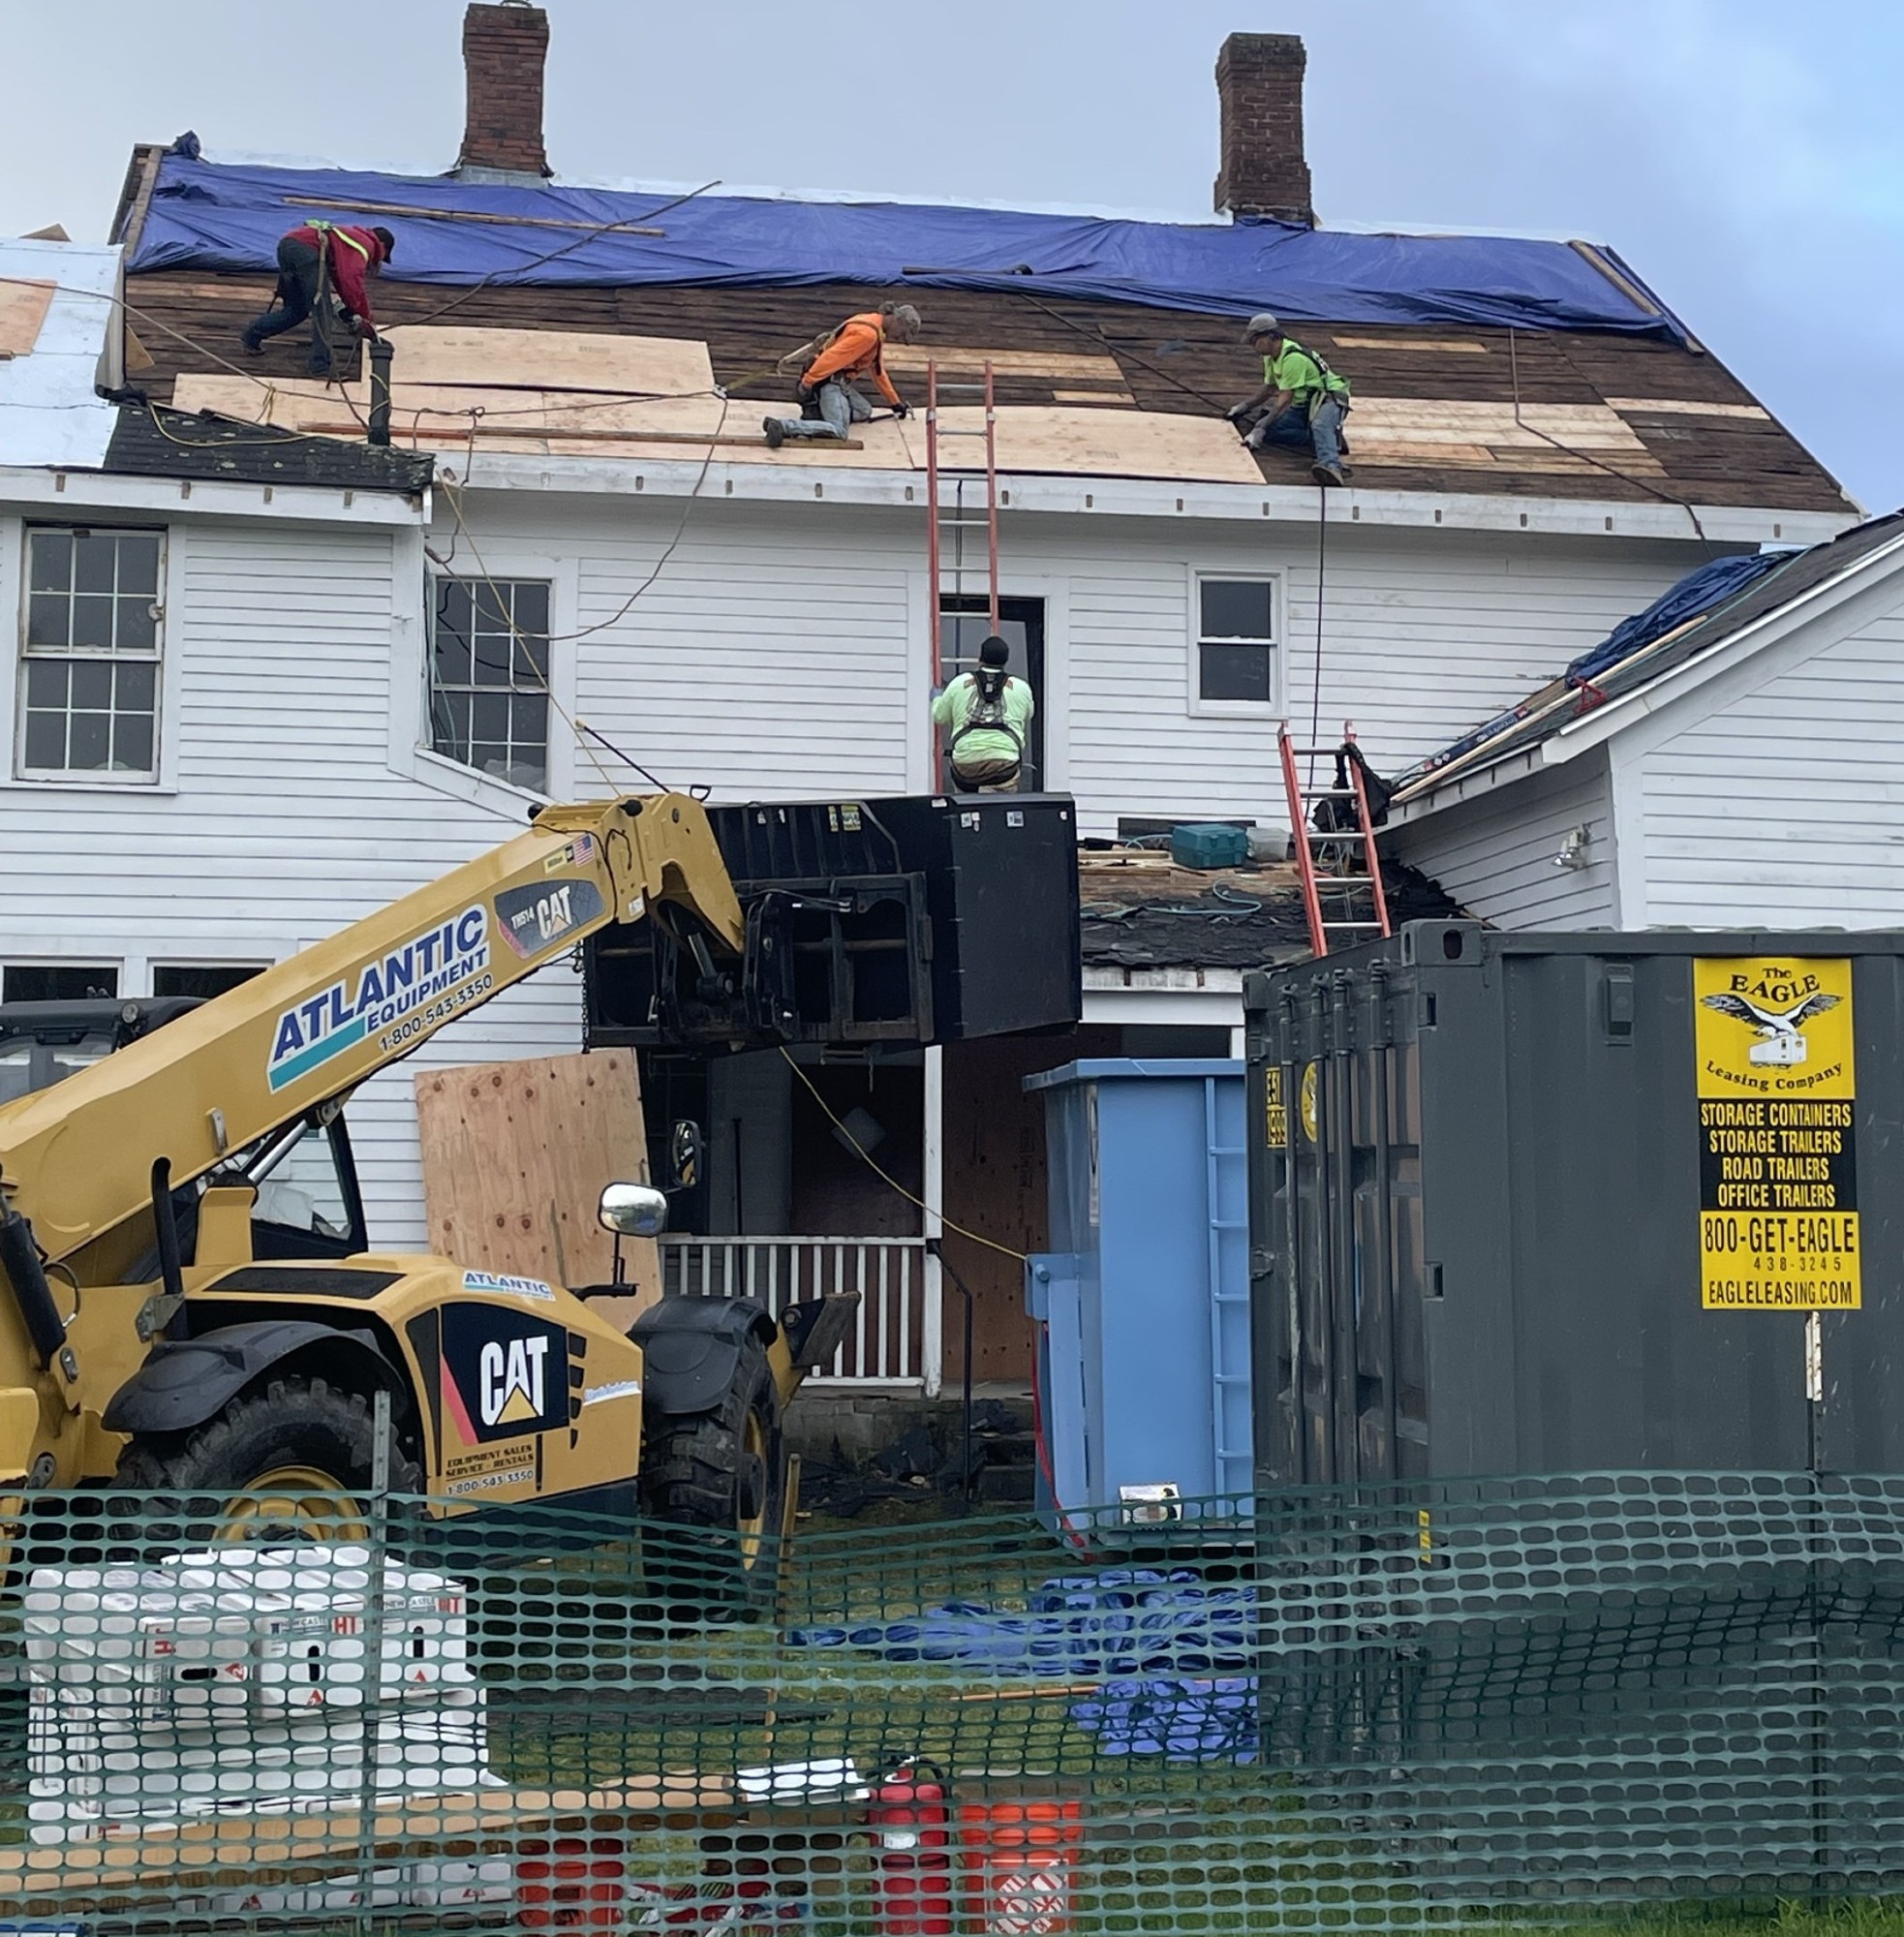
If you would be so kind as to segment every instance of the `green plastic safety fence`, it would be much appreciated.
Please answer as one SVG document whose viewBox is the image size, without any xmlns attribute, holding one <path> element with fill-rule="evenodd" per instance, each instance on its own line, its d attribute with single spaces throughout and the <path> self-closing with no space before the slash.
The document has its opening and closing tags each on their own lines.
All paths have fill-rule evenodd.
<svg viewBox="0 0 1904 1937">
<path fill-rule="evenodd" d="M 544 1507 L 503 1510 L 397 1498 L 350 1503 L 109 1494 L 8 1502 L 0 1623 L 0 1929 L 35 1923 L 97 1933 L 796 1930 L 815 1937 L 1553 1928 L 1658 1904 L 1691 1909 L 1904 1892 L 1904 1479 L 1654 1472 L 1315 1490 L 1042 1520 L 1029 1515 L 810 1530 L 782 1545 Z"/>
</svg>

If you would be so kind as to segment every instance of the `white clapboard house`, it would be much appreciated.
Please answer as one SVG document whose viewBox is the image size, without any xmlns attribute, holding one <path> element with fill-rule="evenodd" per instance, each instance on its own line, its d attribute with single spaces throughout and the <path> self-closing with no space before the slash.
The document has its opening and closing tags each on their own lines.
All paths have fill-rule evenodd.
<svg viewBox="0 0 1904 1937">
<path fill-rule="evenodd" d="M 108 251 L 46 241 L 0 244 L 0 289 L 51 292 L 0 309 L 0 594 L 18 663 L 0 681 L 1 995 L 205 990 L 322 936 L 507 834 L 537 800 L 648 784 L 630 767 L 727 799 L 859 798 L 936 787 L 928 699 L 988 620 L 987 522 L 996 513 L 1001 625 L 1040 705 L 1028 759 L 1036 784 L 1075 796 L 1081 834 L 1105 843 L 1195 819 L 1287 825 L 1274 745 L 1281 720 L 1331 738 L 1351 719 L 1377 769 L 1402 770 L 1515 702 L 1712 557 L 1831 538 L 1858 515 L 1828 476 L 1607 250 L 1504 238 L 1367 238 L 1313 227 L 1305 166 L 1262 103 L 1300 107 L 1301 43 L 1239 35 L 1224 47 L 1218 218 L 1176 227 L 843 200 L 606 193 L 542 176 L 537 9 L 474 6 L 467 28 L 473 110 L 461 169 L 446 179 L 259 168 L 138 148 Z M 1232 902 L 1213 920 L 1114 895 L 1087 915 L 1085 1025 L 1077 1034 L 812 1068 L 833 1109 L 863 1111 L 884 1168 L 936 1210 L 1020 1249 L 1043 1239 L 1041 1122 L 1022 1077 L 1080 1055 L 1229 1049 L 1244 968 L 1289 944 L 1287 929 Z M 649 1120 L 700 1117 L 712 1156 L 672 1268 L 730 1283 L 804 1243 L 810 1268 L 884 1287 L 853 1377 L 936 1386 L 947 1367 L 925 1219 L 846 1152 L 779 1059 L 648 1060 Z M 392 449 L 367 444 L 368 374 L 350 358 L 329 389 L 305 378 L 299 331 L 248 363 L 235 340 L 269 293 L 275 237 L 300 221 L 355 213 L 400 235 L 376 303 L 396 351 Z M 765 446 L 762 414 L 796 410 L 780 359 L 848 314 L 910 299 L 927 323 L 891 370 L 915 406 L 940 385 L 940 431 L 979 428 L 993 384 L 997 477 L 988 496 L 977 439 L 943 438 L 935 494 L 921 415 L 863 425 L 847 448 Z M 1258 382 L 1240 320 L 1268 305 L 1355 383 L 1350 489 L 1322 492 L 1296 450 L 1244 451 L 1222 413 Z M 353 1108 L 373 1232 L 392 1244 L 427 1236 L 409 1069 L 376 1080 Z M 458 1063 L 580 1047 L 578 984 L 552 974 L 441 1033 L 422 1056 Z M 1022 1376 L 1026 1337 L 1014 1266 L 950 1236 L 946 1247 L 979 1296 L 975 1370 Z M 1462 806 L 1400 832 L 1431 875 Z M 1443 883 L 1485 913 L 1489 894 L 1451 863 Z M 927 530 L 935 498 L 945 543 L 935 584 Z"/>
</svg>

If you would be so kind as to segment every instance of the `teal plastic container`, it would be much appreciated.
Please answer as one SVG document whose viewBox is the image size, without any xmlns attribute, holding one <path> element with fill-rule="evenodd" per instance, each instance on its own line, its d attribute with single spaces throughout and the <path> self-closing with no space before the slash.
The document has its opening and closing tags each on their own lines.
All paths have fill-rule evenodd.
<svg viewBox="0 0 1904 1937">
<path fill-rule="evenodd" d="M 1213 870 L 1240 867 L 1248 859 L 1248 833 L 1244 828 L 1218 823 L 1197 823 L 1175 826 L 1171 833 L 1171 856 L 1178 865 L 1193 869 Z"/>
</svg>

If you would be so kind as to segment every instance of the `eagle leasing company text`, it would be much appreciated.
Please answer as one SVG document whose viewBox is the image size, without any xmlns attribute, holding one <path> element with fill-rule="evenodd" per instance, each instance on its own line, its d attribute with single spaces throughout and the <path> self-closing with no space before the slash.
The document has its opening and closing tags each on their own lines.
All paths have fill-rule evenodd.
<svg viewBox="0 0 1904 1937">
<path fill-rule="evenodd" d="M 1858 1309 L 1861 1302 L 1855 1129 L 1855 1067 L 1851 963 L 1843 959 L 1785 961 L 1746 958 L 1693 963 L 1701 1175 L 1702 1304 L 1710 1310 Z"/>
</svg>

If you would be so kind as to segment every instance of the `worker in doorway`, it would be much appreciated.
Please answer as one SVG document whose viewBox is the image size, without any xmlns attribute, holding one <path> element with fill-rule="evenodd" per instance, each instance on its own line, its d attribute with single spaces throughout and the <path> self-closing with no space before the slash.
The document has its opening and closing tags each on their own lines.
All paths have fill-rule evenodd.
<svg viewBox="0 0 1904 1937">
<path fill-rule="evenodd" d="M 312 319 L 313 332 L 308 366 L 312 377 L 328 377 L 331 363 L 329 321 L 323 306 L 333 293 L 361 337 L 374 341 L 376 334 L 367 284 L 393 256 L 394 236 L 387 228 L 345 227 L 315 221 L 286 233 L 277 245 L 278 279 L 272 308 L 246 327 L 241 341 L 249 354 L 260 355 L 264 342 Z"/>
<path fill-rule="evenodd" d="M 961 792 L 1010 792 L 1018 790 L 1035 700 L 1028 684 L 1008 674 L 1009 647 L 1004 639 L 995 634 L 981 642 L 978 672 L 959 674 L 933 699 L 932 718 L 935 725 L 947 732 L 946 751 L 953 787 Z"/>
<path fill-rule="evenodd" d="M 845 440 L 852 424 L 870 419 L 874 409 L 858 385 L 861 379 L 870 378 L 896 417 L 908 416 L 910 409 L 896 389 L 883 366 L 885 345 L 913 342 L 921 326 L 919 312 L 909 303 L 886 302 L 876 311 L 854 315 L 814 346 L 816 353 L 803 369 L 794 394 L 806 414 L 798 417 L 767 417 L 762 424 L 768 445 L 778 449 L 785 438 Z"/>
<path fill-rule="evenodd" d="M 1226 414 L 1251 447 L 1260 450 L 1272 444 L 1308 449 L 1312 455 L 1312 476 L 1323 486 L 1342 486 L 1346 481 L 1340 462 L 1348 447 L 1341 428 L 1350 404 L 1350 384 L 1320 356 L 1286 335 L 1277 317 L 1263 312 L 1250 319 L 1244 335 L 1244 344 L 1263 356 L 1264 382 L 1259 389 Z"/>
</svg>

